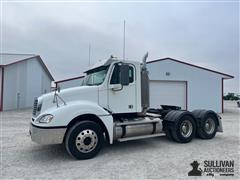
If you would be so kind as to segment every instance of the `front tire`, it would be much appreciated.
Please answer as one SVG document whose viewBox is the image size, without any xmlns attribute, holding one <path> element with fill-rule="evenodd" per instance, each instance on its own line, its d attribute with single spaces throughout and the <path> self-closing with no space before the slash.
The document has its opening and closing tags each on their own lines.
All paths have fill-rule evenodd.
<svg viewBox="0 0 240 180">
<path fill-rule="evenodd" d="M 102 147 L 102 146 L 104 139 L 103 132 L 101 128 L 97 123 L 90 121 L 81 121 L 76 124 L 72 127 L 71 127 L 67 133 L 65 140 L 65 146 L 68 153 L 75 158 L 80 160 L 92 158 L 98 154 Z"/>
</svg>

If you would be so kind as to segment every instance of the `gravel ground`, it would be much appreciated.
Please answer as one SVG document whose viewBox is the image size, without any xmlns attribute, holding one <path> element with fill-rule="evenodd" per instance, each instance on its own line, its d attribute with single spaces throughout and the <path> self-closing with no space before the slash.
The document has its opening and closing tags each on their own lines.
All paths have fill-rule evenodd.
<svg viewBox="0 0 240 180">
<path fill-rule="evenodd" d="M 19 178 L 30 179 L 44 179 L 48 178 L 53 179 L 136 179 L 196 179 L 187 175 L 191 168 L 190 163 L 197 160 L 203 170 L 203 160 L 234 160 L 235 170 L 233 177 L 220 177 L 217 173 L 214 178 L 205 176 L 198 179 L 239 179 L 239 131 L 240 109 L 236 107 L 236 102 L 225 102 L 225 113 L 221 115 L 223 121 L 224 133 L 218 133 L 214 139 L 210 140 L 205 140 L 195 139 L 191 142 L 187 144 L 180 144 L 168 141 L 165 137 L 160 137 L 149 139 L 120 143 L 112 145 L 106 145 L 95 159 L 80 161 L 73 159 L 66 153 L 64 146 L 60 145 L 55 145 L 45 146 L 36 144 L 32 142 L 28 133 L 28 127 L 31 117 L 31 110 L 12 111 L 1 113 L 1 122 L 2 126 L 1 141 L 2 146 L 1 151 L 2 155 L 1 164 L 1 179 Z"/>
</svg>

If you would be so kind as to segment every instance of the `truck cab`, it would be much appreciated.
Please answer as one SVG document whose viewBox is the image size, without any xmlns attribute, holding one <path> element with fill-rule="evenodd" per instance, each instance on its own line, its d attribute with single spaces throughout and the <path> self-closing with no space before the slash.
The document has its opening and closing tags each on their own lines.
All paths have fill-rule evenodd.
<svg viewBox="0 0 240 180">
<path fill-rule="evenodd" d="M 149 105 L 149 80 L 146 65 L 147 53 L 141 62 L 121 60 L 112 57 L 106 60 L 101 61 L 85 72 L 86 75 L 81 86 L 76 87 L 63 90 L 57 89 L 53 92 L 41 96 L 35 99 L 34 103 L 32 119 L 30 125 L 30 134 L 33 141 L 42 144 L 59 144 L 64 143 L 67 151 L 70 155 L 78 159 L 88 159 L 94 157 L 100 150 L 104 141 L 106 141 L 111 144 L 116 141 L 120 142 L 160 136 L 165 135 L 172 140 L 181 143 L 186 143 L 191 141 L 195 135 L 203 139 L 210 139 L 214 137 L 217 131 L 222 132 L 222 126 L 220 118 L 216 113 L 210 110 L 196 110 L 192 112 L 184 111 L 180 110 L 174 106 L 161 106 L 164 108 L 152 109 Z M 160 108 L 161 102 L 158 103 Z"/>
<path fill-rule="evenodd" d="M 141 91 L 140 85 L 140 68 L 141 64 L 137 62 L 124 61 L 124 62 L 118 60 L 110 59 L 103 62 L 100 66 L 94 67 L 86 72 L 86 75 L 83 81 L 83 86 L 98 86 L 98 105 L 106 109 L 112 113 L 116 114 L 117 113 L 132 113 L 141 112 L 141 99 L 140 95 Z"/>
</svg>

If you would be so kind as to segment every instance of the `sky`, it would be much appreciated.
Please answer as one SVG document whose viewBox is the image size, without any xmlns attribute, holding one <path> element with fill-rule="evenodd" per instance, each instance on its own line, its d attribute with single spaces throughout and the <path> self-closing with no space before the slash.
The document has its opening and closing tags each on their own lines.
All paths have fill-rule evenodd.
<svg viewBox="0 0 240 180">
<path fill-rule="evenodd" d="M 149 51 L 149 56 L 148 60 L 153 60 L 161 58 L 169 57 L 229 74 L 234 76 L 235 78 L 231 80 L 225 80 L 225 92 L 239 92 L 239 3 L 226 1 L 218 2 L 204 1 L 196 2 L 165 2 L 84 2 L 19 2 L 3 1 L 1 11 L 1 24 L 2 36 L 1 40 L 3 53 L 27 53 L 40 55 L 52 74 L 55 80 L 59 80 L 82 75 L 84 71 L 88 69 L 89 65 L 89 45 L 91 45 L 90 62 L 90 66 L 102 59 L 108 58 L 113 55 L 119 58 L 123 58 L 123 22 L 126 21 L 126 48 L 125 55 L 127 59 L 131 60 L 140 61 L 145 53 Z"/>
</svg>

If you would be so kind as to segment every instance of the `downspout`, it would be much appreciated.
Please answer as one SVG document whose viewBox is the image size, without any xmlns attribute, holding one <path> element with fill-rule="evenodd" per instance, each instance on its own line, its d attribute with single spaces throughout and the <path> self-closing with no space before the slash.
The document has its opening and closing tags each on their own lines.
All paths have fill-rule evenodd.
<svg viewBox="0 0 240 180">
<path fill-rule="evenodd" d="M 4 87 L 4 68 L 2 65 L 1 69 L 2 67 L 2 71 L 1 84 L 1 103 L 0 101 L 1 104 L 0 111 L 3 111 L 3 97 L 4 93 L 3 95 Z"/>
</svg>

